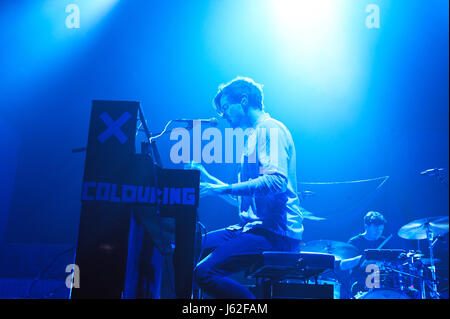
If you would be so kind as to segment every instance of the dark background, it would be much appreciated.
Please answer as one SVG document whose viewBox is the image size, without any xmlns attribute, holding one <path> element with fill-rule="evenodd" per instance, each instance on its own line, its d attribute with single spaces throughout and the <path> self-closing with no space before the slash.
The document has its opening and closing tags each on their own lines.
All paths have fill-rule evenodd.
<svg viewBox="0 0 450 319">
<path fill-rule="evenodd" d="M 385 235 L 394 234 L 393 245 L 416 248 L 418 243 L 399 239 L 396 233 L 401 226 L 415 219 L 432 216 L 448 215 L 448 177 L 445 171 L 445 184 L 435 178 L 419 175 L 422 170 L 435 167 L 448 168 L 448 101 L 448 2 L 443 0 L 423 1 L 335 1 L 327 19 L 321 16 L 309 21 L 299 19 L 298 23 L 311 23 L 311 28 L 289 26 L 285 29 L 266 1 L 111 1 L 46 1 L 2 1 L 0 5 L 0 146 L 2 153 L 0 160 L 0 239 L 3 258 L 10 262 L 2 263 L 2 277 L 33 277 L 55 254 L 76 244 L 80 209 L 80 195 L 85 153 L 72 154 L 71 149 L 86 146 L 91 102 L 95 99 L 140 101 L 152 131 L 161 131 L 167 121 L 176 118 L 207 118 L 216 116 L 210 103 L 219 85 L 239 75 L 247 76 L 264 85 L 266 111 L 290 128 L 296 147 L 299 190 L 314 190 L 315 196 L 305 199 L 301 205 L 316 215 L 327 219 L 321 222 L 305 221 L 304 240 L 327 239 L 346 241 L 363 230 L 362 216 L 369 210 L 381 211 L 388 220 Z M 199 216 L 209 231 L 238 222 L 237 211 L 220 199 L 206 198 L 200 203 Z M 204 164 L 210 172 L 226 182 L 236 181 L 236 164 Z M 64 10 L 68 3 L 79 3 L 81 23 L 80 29 L 67 29 L 64 23 L 68 14 Z M 370 29 L 365 26 L 366 6 L 371 2 L 380 7 L 381 24 L 379 29 Z M 171 163 L 168 152 L 174 143 L 166 135 L 157 142 L 166 167 L 180 167 Z M 380 180 L 369 182 L 320 185 L 307 183 L 339 182 L 365 180 L 389 175 L 388 179 L 379 189 Z M 448 240 L 439 250 L 448 253 Z M 226 124 L 220 121 L 219 128 L 224 129 Z"/>
</svg>

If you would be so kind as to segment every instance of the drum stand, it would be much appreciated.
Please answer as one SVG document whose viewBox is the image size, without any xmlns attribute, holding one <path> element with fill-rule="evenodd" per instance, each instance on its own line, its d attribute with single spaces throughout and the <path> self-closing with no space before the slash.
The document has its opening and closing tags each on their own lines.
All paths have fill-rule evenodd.
<svg viewBox="0 0 450 319">
<path fill-rule="evenodd" d="M 433 249 L 439 238 L 441 236 L 449 232 L 448 216 L 437 216 L 435 217 L 428 217 L 416 220 L 413 221 L 401 227 L 398 232 L 399 237 L 406 239 L 422 240 L 427 238 L 428 245 L 430 266 L 422 264 L 418 269 L 420 269 L 422 277 L 424 277 L 421 283 L 422 293 L 422 298 L 426 300 L 427 294 L 430 299 L 440 299 L 440 295 L 438 291 L 438 283 L 436 273 L 436 269 Z M 418 247 L 420 252 L 420 245 L 418 241 Z"/>
<path fill-rule="evenodd" d="M 428 243 L 430 256 L 430 269 L 432 277 L 432 284 L 431 286 L 432 290 L 431 297 L 434 299 L 439 299 L 440 295 L 439 295 L 437 287 L 436 272 L 433 253 L 433 248 L 435 245 L 438 239 L 438 237 L 434 238 L 434 233 L 430 230 L 430 226 L 428 222 L 425 225 Z"/>
</svg>

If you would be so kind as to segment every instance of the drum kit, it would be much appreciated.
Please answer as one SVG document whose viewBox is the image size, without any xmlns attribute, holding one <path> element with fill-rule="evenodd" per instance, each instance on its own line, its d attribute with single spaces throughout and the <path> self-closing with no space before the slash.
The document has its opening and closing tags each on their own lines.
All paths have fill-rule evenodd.
<svg viewBox="0 0 450 319">
<path fill-rule="evenodd" d="M 440 294 L 438 290 L 438 281 L 436 273 L 436 266 L 440 261 L 434 257 L 433 249 L 439 238 L 449 232 L 449 216 L 440 216 L 419 219 L 410 222 L 399 229 L 397 233 L 399 237 L 409 240 L 426 240 L 428 245 L 428 253 L 427 257 L 419 251 L 398 249 L 366 249 L 361 258 L 360 266 L 365 267 L 365 282 L 355 281 L 347 294 L 353 299 L 440 299 Z M 353 258 L 359 255 L 358 249 L 350 244 L 328 240 L 315 240 L 307 243 L 302 247 L 302 251 L 333 254 L 337 261 Z M 325 274 L 320 278 L 323 283 L 332 283 L 336 288 L 343 286 L 342 277 L 336 276 L 337 270 L 331 273 Z"/>
</svg>

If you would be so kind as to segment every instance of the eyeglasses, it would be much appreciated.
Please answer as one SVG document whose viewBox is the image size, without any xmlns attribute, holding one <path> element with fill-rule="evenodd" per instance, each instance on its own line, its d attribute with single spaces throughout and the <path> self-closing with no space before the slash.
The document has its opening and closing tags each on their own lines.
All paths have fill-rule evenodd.
<svg viewBox="0 0 450 319">
<path fill-rule="evenodd" d="M 229 104 L 226 104 L 222 106 L 221 104 L 220 108 L 217 109 L 217 112 L 219 116 L 223 117 L 225 112 L 228 110 L 229 106 Z"/>
</svg>

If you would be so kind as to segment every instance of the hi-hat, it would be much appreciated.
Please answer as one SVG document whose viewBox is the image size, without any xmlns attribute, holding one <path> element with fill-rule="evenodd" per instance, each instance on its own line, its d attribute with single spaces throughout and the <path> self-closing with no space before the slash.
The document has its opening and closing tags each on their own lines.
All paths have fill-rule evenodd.
<svg viewBox="0 0 450 319">
<path fill-rule="evenodd" d="M 415 220 L 403 226 L 399 229 L 398 234 L 401 238 L 408 239 L 419 240 L 427 238 L 427 231 L 431 233 L 433 237 L 445 235 L 449 230 L 449 216 L 439 216 L 437 217 L 431 217 Z"/>
<path fill-rule="evenodd" d="M 317 240 L 311 241 L 306 243 L 306 245 L 302 247 L 301 252 L 308 252 L 325 253 L 334 255 L 338 259 L 346 259 L 354 257 L 358 255 L 358 249 L 353 245 L 342 242 L 335 241 L 329 240 Z"/>
</svg>

